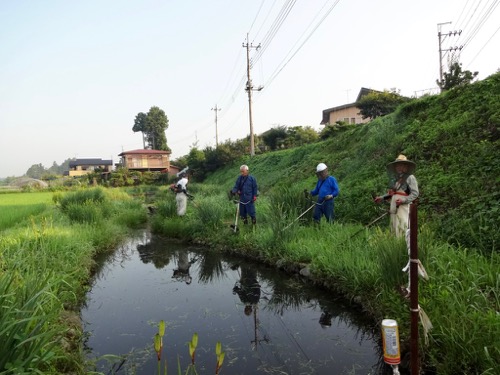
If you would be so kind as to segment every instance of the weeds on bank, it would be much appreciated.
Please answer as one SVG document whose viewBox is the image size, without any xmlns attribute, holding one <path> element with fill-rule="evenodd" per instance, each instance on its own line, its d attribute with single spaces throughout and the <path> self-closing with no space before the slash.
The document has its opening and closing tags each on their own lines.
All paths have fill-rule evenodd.
<svg viewBox="0 0 500 375">
<path fill-rule="evenodd" d="M 0 227 L 0 337 L 0 374 L 81 372 L 82 359 L 79 355 L 79 328 L 75 326 L 69 332 L 68 328 L 72 309 L 76 310 L 84 297 L 94 256 L 98 252 L 113 248 L 128 234 L 126 227 L 135 227 L 148 220 L 145 208 L 131 200 L 129 196 L 114 190 L 104 192 L 99 189 L 87 189 L 64 194 L 56 193 L 51 203 L 52 193 L 32 193 L 10 194 L 0 197 L 0 206 L 7 207 L 18 205 L 24 200 L 37 209 L 18 210 L 17 220 L 22 224 Z M 60 208 L 55 210 L 54 203 Z"/>
<path fill-rule="evenodd" d="M 205 203 L 201 188 L 196 199 L 197 205 L 203 207 L 203 215 L 199 215 L 196 207 L 188 202 L 188 215 L 183 218 L 162 218 L 165 228 L 182 225 L 185 238 L 202 239 L 207 243 L 227 249 L 238 249 L 239 253 L 274 263 L 280 262 L 307 265 L 311 271 L 314 278 L 323 282 L 329 287 L 363 304 L 364 309 L 372 314 L 376 320 L 388 317 L 399 321 L 402 340 L 409 338 L 409 311 L 408 301 L 402 300 L 395 288 L 401 286 L 407 286 L 408 274 L 401 271 L 408 261 L 408 251 L 404 239 L 397 239 L 388 232 L 388 217 L 378 222 L 379 227 L 367 228 L 358 224 L 350 225 L 339 223 L 327 224 L 323 218 L 319 226 L 311 225 L 309 213 L 304 216 L 305 220 L 293 221 L 307 208 L 300 188 L 275 189 L 270 197 L 259 197 L 256 204 L 257 224 L 255 231 L 251 225 L 239 225 L 240 230 L 235 235 L 229 226 L 234 220 L 235 208 L 223 194 L 210 196 L 210 204 Z M 474 251 L 450 246 L 437 239 L 431 226 L 426 224 L 424 215 L 420 215 L 419 236 L 419 257 L 429 276 L 429 280 L 420 282 L 419 303 L 429 317 L 434 327 L 429 334 L 429 345 L 424 344 L 424 335 L 420 334 L 423 359 L 441 374 L 462 373 L 463 369 L 472 374 L 492 374 L 497 372 L 500 359 L 500 322 L 498 318 L 500 281 L 500 256 L 494 252 L 487 258 Z M 209 215 L 213 204 L 215 215 Z"/>
<path fill-rule="evenodd" d="M 50 324 L 57 319 L 61 304 L 56 295 L 51 284 L 52 275 L 30 275 L 24 278 L 14 273 L 0 273 L 0 323 L 2 340 L 0 340 L 0 373 L 5 374 L 17 374 L 33 372 L 38 369 L 43 369 L 47 364 L 59 358 L 55 348 L 59 343 L 62 333 L 59 326 Z"/>
</svg>

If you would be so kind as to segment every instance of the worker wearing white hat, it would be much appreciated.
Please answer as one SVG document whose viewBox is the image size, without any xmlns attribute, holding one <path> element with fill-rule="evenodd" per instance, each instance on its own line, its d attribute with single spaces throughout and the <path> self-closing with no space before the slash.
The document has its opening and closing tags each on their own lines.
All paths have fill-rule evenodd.
<svg viewBox="0 0 500 375">
<path fill-rule="evenodd" d="M 328 166 L 324 163 L 319 163 L 316 168 L 316 175 L 318 176 L 318 180 L 316 186 L 310 193 L 313 196 L 319 195 L 314 211 L 313 216 L 314 221 L 319 224 L 321 217 L 324 215 L 327 221 L 331 223 L 334 219 L 334 198 L 338 196 L 339 192 L 338 183 L 334 177 L 328 175 Z"/>
</svg>

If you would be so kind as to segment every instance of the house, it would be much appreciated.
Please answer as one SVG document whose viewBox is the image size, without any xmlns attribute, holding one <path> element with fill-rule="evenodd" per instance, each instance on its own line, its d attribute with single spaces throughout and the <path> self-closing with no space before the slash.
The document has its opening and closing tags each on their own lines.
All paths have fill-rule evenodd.
<svg viewBox="0 0 500 375">
<path fill-rule="evenodd" d="M 127 168 L 130 170 L 143 171 L 161 171 L 170 169 L 170 157 L 171 151 L 144 149 L 136 149 L 138 150 L 124 151 L 117 156 L 121 156 L 120 166 Z"/>
<path fill-rule="evenodd" d="M 67 175 L 71 177 L 76 177 L 81 176 L 98 171 L 98 172 L 103 173 L 108 173 L 112 171 L 112 167 L 113 163 L 112 160 L 106 160 L 95 158 L 88 158 L 84 159 L 77 159 L 69 161 L 69 170 Z"/>
<path fill-rule="evenodd" d="M 177 166 L 172 165 L 171 164 L 169 169 L 164 172 L 169 174 L 169 176 L 171 176 L 176 177 L 177 175 L 181 170 L 181 168 Z"/>
<path fill-rule="evenodd" d="M 359 108 L 356 107 L 356 103 L 364 96 L 372 92 L 376 92 L 378 91 L 366 88 L 361 88 L 355 102 L 323 110 L 321 125 L 330 125 L 334 124 L 339 121 L 342 121 L 347 124 L 359 124 L 368 122 L 371 119 L 363 119 L 359 112 Z"/>
</svg>

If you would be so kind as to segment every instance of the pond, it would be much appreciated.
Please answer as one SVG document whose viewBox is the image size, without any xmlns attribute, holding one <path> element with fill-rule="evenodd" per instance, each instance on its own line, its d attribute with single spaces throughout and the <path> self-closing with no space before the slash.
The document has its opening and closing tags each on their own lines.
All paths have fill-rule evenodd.
<svg viewBox="0 0 500 375">
<path fill-rule="evenodd" d="M 216 365 L 215 345 L 220 340 L 225 357 L 220 374 L 243 375 L 254 374 L 389 374 L 388 367 L 383 363 L 378 329 L 345 301 L 310 285 L 300 278 L 238 258 L 219 254 L 206 248 L 198 248 L 152 235 L 145 230 L 101 261 L 81 314 L 85 332 L 88 358 L 95 361 L 97 371 L 107 374 L 158 374 L 158 359 L 154 347 L 154 337 L 161 319 L 166 325 L 160 364 L 162 373 L 177 374 L 179 365 L 184 375 L 191 361 L 188 344 L 195 332 L 200 340 L 194 357 L 196 374 L 214 374 Z"/>
</svg>

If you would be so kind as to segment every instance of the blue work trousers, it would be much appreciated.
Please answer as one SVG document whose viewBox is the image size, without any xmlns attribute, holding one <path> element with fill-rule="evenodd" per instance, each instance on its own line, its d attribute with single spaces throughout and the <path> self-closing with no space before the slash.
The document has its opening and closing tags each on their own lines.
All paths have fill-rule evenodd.
<svg viewBox="0 0 500 375">
<path fill-rule="evenodd" d="M 313 218 L 315 222 L 319 223 L 322 216 L 324 215 L 328 223 L 329 222 L 330 223 L 334 221 L 334 199 L 323 201 L 323 204 L 317 204 L 314 209 Z"/>
<path fill-rule="evenodd" d="M 248 214 L 252 219 L 255 219 L 256 215 L 254 202 L 252 200 L 245 204 L 241 203 L 240 204 L 240 216 L 243 220 L 244 219 L 247 217 Z"/>
</svg>

